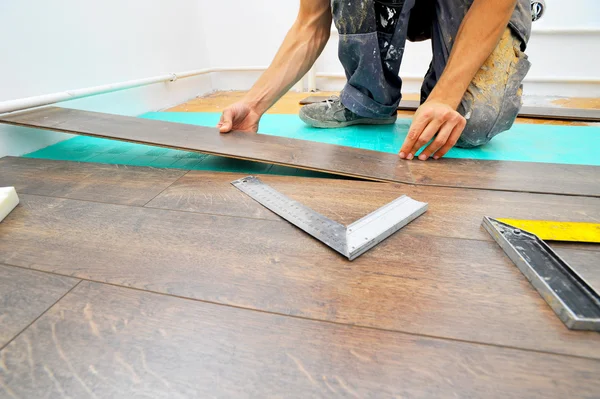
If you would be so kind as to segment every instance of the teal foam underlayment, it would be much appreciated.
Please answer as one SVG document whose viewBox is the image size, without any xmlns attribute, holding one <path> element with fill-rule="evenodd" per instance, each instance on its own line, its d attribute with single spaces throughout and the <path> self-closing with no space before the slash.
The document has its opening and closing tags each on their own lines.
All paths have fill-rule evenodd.
<svg viewBox="0 0 600 399">
<path fill-rule="evenodd" d="M 143 166 L 250 173 L 256 173 L 329 177 L 326 174 L 248 161 L 238 160 L 196 153 L 90 137 L 78 136 L 26 155 L 26 157 Z M 476 149 L 452 149 L 447 156 L 454 158 L 539 162 L 590 165 L 600 166 L 600 127 L 515 124 L 511 130 L 498 136 L 487 145 Z M 411 119 L 401 119 L 393 126 L 360 126 L 325 130 L 308 127 L 299 120 L 297 115 L 279 114 L 267 114 L 261 121 L 260 129 L 263 134 L 267 134 L 386 152 L 396 153 L 402 144 Z M 142 115 L 143 118 L 208 126 L 215 126 L 221 114 L 216 113 L 190 113 L 154 112 Z"/>
<path fill-rule="evenodd" d="M 590 165 L 600 165 L 600 126 L 578 126 L 523 124 L 514 124 L 509 131 L 501 133 L 485 146 L 473 149 L 454 148 L 445 156 L 452 158 L 514 161 Z M 297 115 L 285 114 L 267 114 L 261 119 L 260 132 L 265 134 L 360 148 L 384 152 L 397 153 L 402 145 L 410 124 L 411 119 L 399 119 L 394 126 L 355 126 L 337 129 L 321 129 L 309 127 L 301 121 Z M 220 118 L 220 113 L 158 112 L 152 112 L 140 116 L 144 118 L 206 126 L 215 126 Z"/>
<path fill-rule="evenodd" d="M 93 162 L 109 164 L 171 168 L 190 170 L 200 170 L 257 174 L 275 174 L 293 176 L 320 177 L 334 177 L 334 176 L 322 173 L 280 166 L 242 160 L 233 159 L 203 154 L 130 143 L 92 137 L 78 136 L 25 155 L 23 157 L 71 161 Z"/>
</svg>

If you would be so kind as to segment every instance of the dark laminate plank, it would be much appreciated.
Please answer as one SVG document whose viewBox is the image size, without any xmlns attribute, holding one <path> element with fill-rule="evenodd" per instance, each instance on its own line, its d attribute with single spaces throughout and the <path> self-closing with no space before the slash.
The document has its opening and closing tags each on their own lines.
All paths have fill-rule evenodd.
<svg viewBox="0 0 600 399">
<path fill-rule="evenodd" d="M 426 218 L 419 218 L 404 229 L 413 232 L 461 238 L 492 240 L 480 226 L 483 216 L 591 222 L 600 221 L 600 199 L 523 193 L 443 188 L 332 179 L 303 178 L 284 176 L 261 175 L 261 179 L 283 193 L 344 224 L 349 224 L 403 194 L 431 204 Z M 90 163 L 7 157 L 0 160 L 0 186 L 15 184 L 20 194 L 34 194 L 135 205 L 146 202 L 148 197 L 185 172 L 178 171 L 172 176 L 165 170 L 151 168 L 114 166 Z M 150 202 L 150 207 L 214 214 L 280 220 L 275 215 L 232 186 L 230 182 L 246 175 L 241 174 L 200 171 L 191 171 Z M 157 181 L 163 171 L 169 180 Z M 600 250 L 599 246 L 586 246 L 592 250 Z"/>
<path fill-rule="evenodd" d="M 600 110 L 596 109 L 575 108 L 557 107 L 527 106 L 523 106 L 519 113 L 519 117 L 524 117 L 546 119 L 553 119 L 575 121 L 600 122 Z"/>
<path fill-rule="evenodd" d="M 600 334 L 569 331 L 494 242 L 445 238 L 399 232 L 353 262 L 347 260 L 286 222 L 209 215 L 24 195 L 21 203 L 0 226 L 0 262 L 105 282 L 272 312 L 442 337 L 600 358 Z"/>
<path fill-rule="evenodd" d="M 250 197 L 234 187 L 230 182 L 246 176 L 245 174 L 214 172 L 201 172 L 191 171 L 146 205 L 148 207 L 211 214 L 274 220 L 281 220 L 278 216 L 261 205 Z M 340 188 L 347 187 L 343 180 L 303 178 L 282 176 L 274 178 L 274 181 L 281 181 L 296 185 L 305 185 L 305 187 L 324 186 L 326 180 L 331 180 L 330 187 Z M 260 175 L 260 179 L 272 185 L 273 179 L 266 175 Z M 326 202 L 330 199 L 327 192 L 322 197 L 322 201 Z M 367 184 L 378 185 L 378 183 L 371 182 Z"/>
<path fill-rule="evenodd" d="M 383 398 L 394 397 L 467 397 L 506 398 L 595 397 L 600 389 L 600 361 L 420 337 L 292 318 L 207 304 L 94 283 L 85 282 L 75 289 L 6 348 L 2 355 L 6 366 L 0 370 L 3 383 L 0 388 L 16 397 L 82 397 L 117 398 L 291 397 L 296 398 L 341 397 Z"/>
<path fill-rule="evenodd" d="M 202 152 L 236 158 L 253 160 L 320 171 L 331 171 L 344 175 L 379 179 L 384 177 L 388 180 L 411 181 L 407 163 L 400 160 L 396 155 L 287 138 L 238 132 L 227 134 L 221 134 L 214 128 L 144 119 L 55 107 L 49 107 L 13 115 L 1 116 L 0 122 L 93 136 Z"/>
<path fill-rule="evenodd" d="M 488 233 L 480 227 L 483 216 L 529 219 L 593 222 L 600 220 L 600 198 L 577 197 L 510 192 L 461 189 L 328 179 L 303 178 L 267 175 L 260 175 L 261 180 L 288 196 L 343 224 L 349 224 L 404 194 L 417 200 L 429 203 L 429 208 L 424 217 L 420 217 L 404 228 L 406 232 L 461 238 L 492 240 Z M 181 210 L 194 212 L 271 219 L 280 219 L 231 185 L 230 182 L 244 176 L 240 174 L 191 171 L 150 202 L 146 206 L 166 209 Z"/>
<path fill-rule="evenodd" d="M 59 161 L 13 157 L 5 157 L 0 159 L 0 187 L 7 186 L 14 186 L 19 194 L 24 193 L 130 205 L 143 205 L 187 172 L 174 169 L 163 169 Z"/>
<path fill-rule="evenodd" d="M 4 346 L 20 332 L 56 302 L 61 297 L 71 289 L 79 280 L 72 278 L 53 275 L 35 271 L 0 265 L 0 347 Z"/>
<path fill-rule="evenodd" d="M 520 117 L 547 119 L 553 119 L 575 121 L 600 122 L 600 110 L 596 109 L 575 108 L 557 107 L 529 106 L 523 106 L 518 115 Z M 421 102 L 414 100 L 402 100 L 398 106 L 398 110 L 402 110 L 415 111 L 419 106 Z M 302 106 L 303 105 L 327 101 L 328 96 L 310 96 L 299 101 Z"/>
<path fill-rule="evenodd" d="M 600 196 L 600 167 L 575 165 L 543 164 L 520 162 L 503 162 L 447 159 L 436 162 L 403 161 L 393 154 L 266 135 L 235 132 L 228 134 L 219 134 L 217 130 L 212 128 L 52 107 L 1 117 L 0 122 L 59 131 L 182 149 L 295 167 L 375 180 L 461 187 L 579 195 Z"/>
<path fill-rule="evenodd" d="M 585 279 L 587 283 L 593 287 L 593 289 L 600 293 L 600 253 L 591 251 L 579 251 L 567 248 L 562 248 L 551 242 L 550 245 L 571 267 Z M 596 248 L 600 246 L 596 244 Z"/>
<path fill-rule="evenodd" d="M 600 167 L 594 166 L 520 162 L 492 161 L 484 161 L 464 159 L 447 159 L 440 162 L 411 162 L 410 168 L 415 183 L 420 184 L 440 186 L 472 187 L 541 193 L 600 196 Z"/>
</svg>

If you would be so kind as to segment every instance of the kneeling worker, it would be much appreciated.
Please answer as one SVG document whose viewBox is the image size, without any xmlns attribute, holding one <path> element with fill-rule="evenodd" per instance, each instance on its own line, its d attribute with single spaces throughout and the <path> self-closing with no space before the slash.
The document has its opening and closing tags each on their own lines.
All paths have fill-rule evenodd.
<svg viewBox="0 0 600 399">
<path fill-rule="evenodd" d="M 410 129 L 399 153 L 400 158 L 410 159 L 433 138 L 420 154 L 418 159 L 441 158 L 455 145 L 464 148 L 480 146 L 511 127 L 521 106 L 522 82 L 530 66 L 524 51 L 530 35 L 532 19 L 530 0 L 301 0 L 299 15 L 270 66 L 243 99 L 225 109 L 218 126 L 222 133 L 236 130 L 256 132 L 262 115 L 310 69 L 328 41 L 333 20 L 339 32 L 339 58 L 345 70 L 347 82 L 339 98 L 333 97 L 325 102 L 307 105 L 300 110 L 300 118 L 306 123 L 315 127 L 332 128 L 360 124 L 394 124 L 401 95 L 402 80 L 398 75 L 407 37 L 411 41 L 431 40 L 433 56 L 421 89 L 421 104 L 414 115 Z"/>
</svg>

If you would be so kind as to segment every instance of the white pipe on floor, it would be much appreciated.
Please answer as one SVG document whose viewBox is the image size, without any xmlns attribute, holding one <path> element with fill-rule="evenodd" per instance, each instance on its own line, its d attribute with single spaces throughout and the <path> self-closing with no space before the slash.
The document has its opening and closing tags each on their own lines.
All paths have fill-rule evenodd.
<svg viewBox="0 0 600 399">
<path fill-rule="evenodd" d="M 133 80 L 123 82 L 67 91 L 0 102 L 0 114 L 12 112 L 72 100 L 130 89 L 163 82 L 173 82 L 180 79 L 212 73 L 225 72 L 260 72 L 265 71 L 267 67 L 252 66 L 250 67 L 225 67 L 207 68 L 156 76 L 156 77 Z M 596 84 L 600 83 L 600 78 L 594 77 L 526 77 L 524 82 L 547 83 L 577 83 Z M 318 78 L 346 79 L 345 74 L 333 73 L 317 73 L 314 65 L 306 76 L 309 91 L 316 91 Z M 423 80 L 423 76 L 413 76 L 403 76 L 403 80 L 412 81 Z M 302 91 L 303 80 L 300 80 L 294 87 L 297 91 Z"/>
<path fill-rule="evenodd" d="M 219 72 L 240 72 L 255 71 L 260 72 L 266 70 L 266 67 L 218 67 L 193 70 L 184 72 L 161 75 L 149 78 L 140 79 L 117 83 L 72 90 L 25 98 L 0 102 L 0 114 L 22 110 L 30 108 L 53 104 L 70 100 L 79 99 L 96 95 L 110 93 L 144 86 L 164 82 L 173 82 L 180 79 L 212 73 Z"/>
</svg>

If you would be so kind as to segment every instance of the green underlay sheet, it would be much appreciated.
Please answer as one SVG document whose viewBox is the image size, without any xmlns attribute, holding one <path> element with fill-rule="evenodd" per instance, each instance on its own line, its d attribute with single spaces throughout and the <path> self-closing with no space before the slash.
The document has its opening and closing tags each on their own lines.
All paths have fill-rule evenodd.
<svg viewBox="0 0 600 399">
<path fill-rule="evenodd" d="M 454 148 L 445 156 L 452 158 L 536 162 L 588 165 L 600 165 L 600 126 L 577 126 L 526 124 L 515 123 L 511 129 L 496 136 L 487 145 L 473 149 Z M 266 134 L 385 152 L 398 153 L 410 125 L 411 119 L 399 119 L 394 126 L 385 125 L 373 126 L 354 126 L 336 129 L 320 129 L 307 126 L 295 114 L 267 114 L 261 120 L 259 132 Z M 221 117 L 219 113 L 153 112 L 142 115 L 143 118 L 207 126 L 215 126 Z"/>
<path fill-rule="evenodd" d="M 98 138 L 82 136 L 78 136 L 28 154 L 23 156 L 30 158 L 36 158 L 71 161 L 92 162 L 111 164 L 192 170 L 200 170 L 254 174 L 273 174 L 293 176 L 318 177 L 337 177 L 328 174 L 280 166 L 190 152 Z"/>
<path fill-rule="evenodd" d="M 26 157 L 142 166 L 249 173 L 281 174 L 286 175 L 330 177 L 326 174 L 298 169 L 150 146 L 82 136 L 78 136 L 26 155 Z M 600 166 L 600 127 L 520 124 L 515 124 L 512 129 L 497 136 L 488 144 L 482 147 L 468 150 L 453 148 L 446 157 L 492 160 L 521 161 L 589 165 Z M 399 119 L 394 126 L 358 126 L 336 129 L 317 129 L 306 126 L 296 115 L 282 114 L 266 114 L 261 121 L 260 133 L 386 152 L 397 153 L 404 139 L 411 119 Z M 153 112 L 140 116 L 143 118 L 207 126 L 215 126 L 221 115 L 217 113 L 201 113 Z"/>
</svg>

